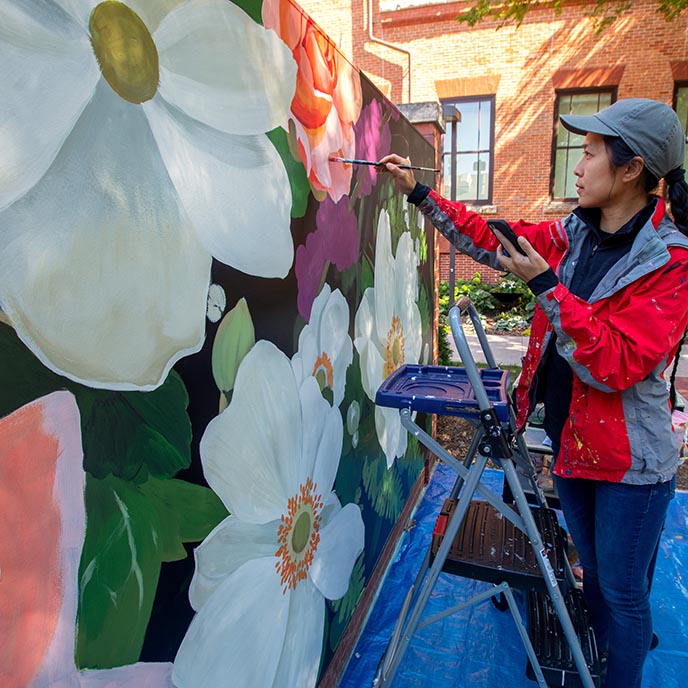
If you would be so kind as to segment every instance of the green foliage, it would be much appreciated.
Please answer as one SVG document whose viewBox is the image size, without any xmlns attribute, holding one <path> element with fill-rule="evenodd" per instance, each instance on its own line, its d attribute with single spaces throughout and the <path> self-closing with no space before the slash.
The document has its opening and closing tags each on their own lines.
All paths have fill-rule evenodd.
<svg viewBox="0 0 688 688">
<path fill-rule="evenodd" d="M 228 513 L 218 498 L 210 489 L 178 480 L 159 480 L 152 478 L 140 485 L 111 476 L 101 480 L 88 476 L 84 498 L 88 520 L 79 573 L 79 601 L 76 663 L 81 668 L 104 668 L 135 663 L 139 659 L 155 596 L 162 562 L 179 560 L 187 557 L 183 542 L 200 542 Z"/>
<path fill-rule="evenodd" d="M 455 283 L 454 296 L 454 301 L 457 301 L 460 297 L 468 296 L 479 313 L 489 313 L 495 311 L 498 307 L 498 303 L 492 295 L 490 286 L 482 282 L 480 275 L 477 271 L 471 280 L 458 279 Z M 448 313 L 449 307 L 449 287 L 447 282 L 441 280 L 439 288 L 439 301 L 440 313 L 444 312 Z"/>
<path fill-rule="evenodd" d="M 120 392 L 88 388 L 46 369 L 18 338 L 12 327 L 0 326 L 0 415 L 5 415 L 31 401 L 63 388 L 74 394 L 80 412 L 86 486 L 84 496 L 88 525 L 80 565 L 80 603 L 76 660 L 79 667 L 110 667 L 135 663 L 139 658 L 155 595 L 162 562 L 176 561 L 187 556 L 183 543 L 201 541 L 228 513 L 218 497 L 209 488 L 170 478 L 190 464 L 191 423 L 187 413 L 188 395 L 180 376 L 172 370 L 161 387 L 149 392 Z"/>
<path fill-rule="evenodd" d="M 663 15 L 667 21 L 671 21 L 677 18 L 680 13 L 688 6 L 688 0 L 658 0 L 658 12 Z"/>
<path fill-rule="evenodd" d="M 483 283 L 481 279 L 480 275 L 477 271 L 471 280 L 466 280 L 460 279 L 456 281 L 455 288 L 455 300 L 465 296 L 469 297 L 479 313 L 487 313 L 493 311 L 497 308 L 497 303 L 491 293 L 489 285 Z"/>
<path fill-rule="evenodd" d="M 452 351 L 447 339 L 450 328 L 447 314 L 445 313 L 439 315 L 438 340 L 438 365 L 448 366 L 452 364 Z"/>
<path fill-rule="evenodd" d="M 373 508 L 377 515 L 394 523 L 399 516 L 403 507 L 404 497 L 401 483 L 397 471 L 388 469 L 385 457 L 382 453 L 376 456 L 366 457 L 364 461 L 363 474 L 364 488 Z"/>
<path fill-rule="evenodd" d="M 331 608 L 334 613 L 331 623 L 329 636 L 330 640 L 330 647 L 333 651 L 339 642 L 344 631 L 355 610 L 358 603 L 363 593 L 366 581 L 364 570 L 365 563 L 364 554 L 361 554 L 357 560 L 352 571 L 348 590 L 345 596 L 338 600 L 334 600 L 329 603 Z"/>
<path fill-rule="evenodd" d="M 262 0 L 232 0 L 233 3 L 244 10 L 256 23 L 262 25 Z"/>
<path fill-rule="evenodd" d="M 419 297 L 417 303 L 421 318 L 421 324 L 423 336 L 425 338 L 427 334 L 428 327 L 433 319 L 432 306 L 428 291 L 422 282 L 419 289 Z M 427 361 L 423 361 L 422 362 L 427 363 Z"/>
<path fill-rule="evenodd" d="M 90 413 L 82 418 L 82 438 L 84 453 L 84 469 L 95 477 L 103 478 L 110 473 L 126 480 L 144 481 L 151 475 L 163 478 L 173 476 L 190 465 L 191 459 L 190 451 L 191 429 L 186 407 L 188 400 L 185 387 L 176 373 L 172 373 L 163 385 L 152 392 L 99 393 L 90 405 Z M 83 394 L 77 396 L 77 403 Z"/>
<path fill-rule="evenodd" d="M 495 329 L 506 331 L 527 327 L 532 317 L 535 305 L 535 299 L 531 291 L 522 280 L 511 275 L 506 275 L 494 286 L 482 282 L 480 275 L 476 272 L 471 280 L 457 279 L 455 286 L 455 301 L 464 296 L 468 296 L 480 315 L 489 315 L 495 318 Z M 449 304 L 449 287 L 447 281 L 441 281 L 439 285 L 439 347 L 438 364 L 443 365 L 451 365 L 451 350 L 445 337 L 451 336 L 448 318 Z"/>
<path fill-rule="evenodd" d="M 505 313 L 500 313 L 495 322 L 495 330 L 500 331 L 505 331 L 507 332 L 516 329 L 526 328 L 529 323 L 517 307 Z"/>
<path fill-rule="evenodd" d="M 535 298 L 525 282 L 519 278 L 509 274 L 503 277 L 497 284 L 489 287 L 489 291 L 495 300 L 503 306 L 496 309 L 502 311 L 504 307 L 511 307 L 511 311 L 515 309 L 527 319 L 531 316 L 535 305 Z M 480 313 L 480 308 L 477 307 Z"/>
<path fill-rule="evenodd" d="M 470 26 L 474 26 L 481 21 L 491 19 L 498 23 L 498 28 L 512 24 L 519 26 L 534 3 L 527 0 L 478 0 L 466 11 L 457 17 L 457 21 L 466 23 Z M 634 4 L 629 0 L 595 0 L 592 7 L 585 12 L 585 16 L 590 17 L 597 34 L 601 33 L 615 22 L 622 15 L 632 10 Z M 673 20 L 688 7 L 688 0 L 657 0 L 657 11 L 668 22 Z M 561 12 L 564 5 L 564 0 L 553 0 L 548 5 L 558 16 Z"/>
</svg>

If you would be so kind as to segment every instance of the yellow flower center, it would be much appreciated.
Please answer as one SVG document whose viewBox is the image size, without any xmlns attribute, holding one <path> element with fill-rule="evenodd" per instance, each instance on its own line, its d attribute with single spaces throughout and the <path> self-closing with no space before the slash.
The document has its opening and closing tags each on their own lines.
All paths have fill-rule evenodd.
<svg viewBox="0 0 688 688">
<path fill-rule="evenodd" d="M 392 324 L 387 336 L 387 340 L 384 352 L 384 378 L 388 376 L 403 364 L 405 359 L 405 346 L 403 328 L 401 321 L 396 315 L 392 319 Z"/>
<path fill-rule="evenodd" d="M 151 99 L 157 91 L 159 80 L 159 62 L 157 49 L 149 31 L 139 16 L 127 6 L 114 0 L 106 0 L 95 7 L 90 15 L 89 28 L 92 47 L 104 78 L 116 93 L 129 102 L 139 104 Z"/>
<path fill-rule="evenodd" d="M 328 386 L 331 390 L 333 387 L 333 372 L 332 363 L 327 353 L 323 351 L 320 356 L 316 359 L 313 370 L 312 375 L 318 381 L 321 391 Z"/>
<path fill-rule="evenodd" d="M 276 553 L 277 561 L 275 566 L 285 593 L 290 589 L 295 589 L 299 581 L 304 580 L 311 565 L 320 540 L 319 530 L 323 505 L 322 498 L 316 491 L 316 486 L 309 476 L 304 485 L 300 485 L 298 494 L 288 500 L 287 513 L 281 516 L 281 523 L 278 529 L 278 549 Z"/>
</svg>

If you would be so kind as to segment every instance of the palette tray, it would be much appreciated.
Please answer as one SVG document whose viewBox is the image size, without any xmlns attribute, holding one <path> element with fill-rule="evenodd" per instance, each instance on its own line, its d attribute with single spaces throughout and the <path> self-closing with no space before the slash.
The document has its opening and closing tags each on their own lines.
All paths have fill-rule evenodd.
<svg viewBox="0 0 688 688">
<path fill-rule="evenodd" d="M 480 410 L 473 387 L 469 379 L 466 369 L 462 367 L 432 366 L 407 364 L 394 371 L 382 384 L 376 394 L 375 405 L 433 414 L 474 418 L 480 414 Z M 497 369 L 479 369 L 480 377 L 491 406 L 495 411 L 500 422 L 509 422 L 509 406 L 507 392 L 509 371 Z"/>
</svg>

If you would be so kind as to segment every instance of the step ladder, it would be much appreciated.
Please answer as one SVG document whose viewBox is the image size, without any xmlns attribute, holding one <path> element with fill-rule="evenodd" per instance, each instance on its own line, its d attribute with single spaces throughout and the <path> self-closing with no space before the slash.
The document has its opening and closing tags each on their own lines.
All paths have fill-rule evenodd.
<svg viewBox="0 0 688 688">
<path fill-rule="evenodd" d="M 376 405 L 398 409 L 403 427 L 457 474 L 457 480 L 436 522 L 432 543 L 413 584 L 408 590 L 389 643 L 379 665 L 373 687 L 390 686 L 415 633 L 426 626 L 470 606 L 491 599 L 496 606 L 510 611 L 528 657 L 527 675 L 541 687 L 556 686 L 599 688 L 599 662 L 592 629 L 565 552 L 561 528 L 539 485 L 523 433 L 515 434 L 515 414 L 507 391 L 509 372 L 497 368 L 477 312 L 469 300 L 463 299 L 449 311 L 450 325 L 463 367 L 404 365 L 384 380 L 376 395 Z M 463 461 L 459 461 L 413 421 L 415 412 L 460 416 L 469 420 L 476 429 Z M 441 571 L 491 583 L 492 587 L 463 603 L 424 619 L 422 615 Z M 460 322 L 462 313 L 467 313 L 473 323 L 489 368 L 477 369 Z M 503 469 L 505 490 L 501 498 L 480 482 L 489 460 Z M 512 587 L 528 590 L 529 631 L 525 627 L 513 594 Z M 521 484 L 525 475 L 529 497 Z"/>
</svg>

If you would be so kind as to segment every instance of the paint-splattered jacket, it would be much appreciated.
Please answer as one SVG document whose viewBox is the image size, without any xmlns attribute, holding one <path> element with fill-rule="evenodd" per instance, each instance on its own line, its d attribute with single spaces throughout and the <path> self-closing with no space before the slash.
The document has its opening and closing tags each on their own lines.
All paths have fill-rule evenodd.
<svg viewBox="0 0 688 688">
<path fill-rule="evenodd" d="M 557 333 L 556 348 L 573 369 L 573 388 L 569 417 L 561 436 L 561 448 L 554 472 L 561 476 L 640 484 L 662 482 L 674 476 L 678 462 L 677 439 L 673 433 L 664 372 L 673 359 L 688 321 L 688 239 L 677 230 L 666 214 L 663 201 L 659 198 L 653 216 L 640 229 L 629 252 L 602 279 L 587 302 L 573 295 L 568 288 L 586 232 L 591 230 L 574 213 L 560 221 L 531 224 L 521 221 L 511 224 L 516 233 L 525 236 L 555 271 L 560 283 L 538 296 L 529 343 L 516 393 L 519 427 L 523 427 L 533 406 L 538 370 L 553 329 Z M 459 203 L 452 203 L 434 192 L 417 189 L 410 197 L 435 226 L 460 251 L 489 266 L 501 269 L 496 257 L 498 242 L 482 217 Z"/>
</svg>

